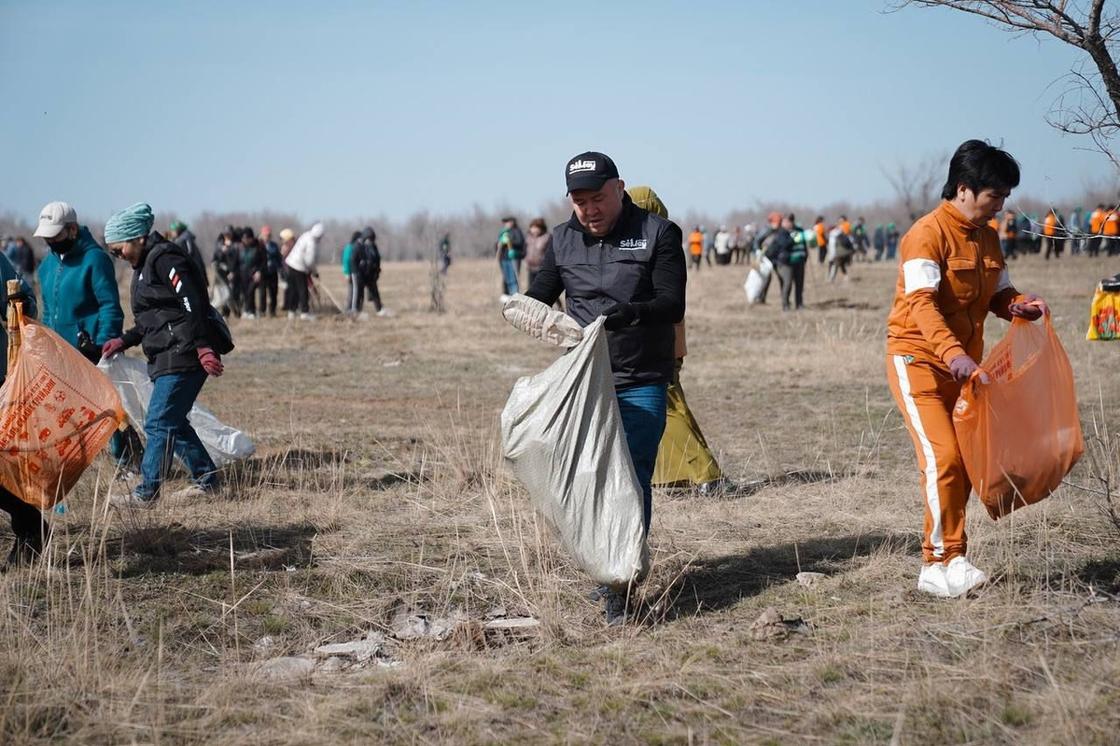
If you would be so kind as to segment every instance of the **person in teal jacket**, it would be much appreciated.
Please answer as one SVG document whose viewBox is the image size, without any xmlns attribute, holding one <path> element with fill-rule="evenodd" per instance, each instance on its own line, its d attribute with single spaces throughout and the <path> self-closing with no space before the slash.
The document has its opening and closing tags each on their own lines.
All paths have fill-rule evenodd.
<svg viewBox="0 0 1120 746">
<path fill-rule="evenodd" d="M 359 231 L 354 231 L 351 236 L 350 240 L 343 248 L 341 254 L 341 260 L 342 272 L 348 283 L 348 298 L 346 307 L 348 311 L 354 306 L 354 297 L 356 280 L 351 273 L 350 263 L 354 247 L 357 243 L 361 234 Z"/>
<path fill-rule="evenodd" d="M 124 318 L 112 259 L 93 237 L 87 227 L 74 224 L 66 231 L 72 238 L 48 241 L 49 249 L 38 268 L 38 276 L 42 299 L 42 321 L 75 348 L 79 348 L 81 332 L 85 333 L 98 351 L 104 342 L 122 335 Z"/>
<path fill-rule="evenodd" d="M 45 239 L 49 249 L 38 268 L 39 285 L 42 296 L 42 322 L 78 350 L 95 365 L 100 361 L 102 344 L 122 335 L 124 317 L 112 258 L 96 241 L 87 227 L 79 224 L 75 210 L 65 202 L 51 202 L 42 209 L 35 236 Z M 130 427 L 127 431 L 114 433 L 109 445 L 110 453 L 121 466 L 134 465 L 142 451 L 137 434 Z"/>
</svg>

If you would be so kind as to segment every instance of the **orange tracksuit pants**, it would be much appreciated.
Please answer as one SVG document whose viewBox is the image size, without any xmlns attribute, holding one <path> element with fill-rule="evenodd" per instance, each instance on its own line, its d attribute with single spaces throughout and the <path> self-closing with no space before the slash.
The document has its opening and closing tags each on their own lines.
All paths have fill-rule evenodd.
<svg viewBox="0 0 1120 746">
<path fill-rule="evenodd" d="M 887 372 L 890 389 L 909 431 L 917 456 L 924 502 L 923 557 L 926 562 L 946 562 L 966 553 L 965 510 L 971 487 L 960 453 L 951 415 L 962 386 L 949 373 L 938 366 L 902 355 L 887 355 Z"/>
</svg>

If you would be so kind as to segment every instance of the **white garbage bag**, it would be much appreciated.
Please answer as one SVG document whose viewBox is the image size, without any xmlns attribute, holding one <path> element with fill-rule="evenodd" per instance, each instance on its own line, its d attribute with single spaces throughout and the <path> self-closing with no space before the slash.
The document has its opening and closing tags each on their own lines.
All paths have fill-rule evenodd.
<svg viewBox="0 0 1120 746">
<path fill-rule="evenodd" d="M 209 295 L 211 306 L 217 309 L 221 309 L 229 302 L 231 295 L 231 291 L 228 285 L 219 278 L 216 277 L 214 283 L 210 286 Z"/>
<path fill-rule="evenodd" d="M 542 373 L 517 380 L 501 415 L 503 455 L 527 490 L 535 508 L 558 532 L 562 546 L 595 582 L 618 588 L 645 577 L 649 562 L 643 522 L 643 498 L 626 443 L 614 388 L 604 323 L 603 317 L 583 329 L 583 339 Z"/>
<path fill-rule="evenodd" d="M 744 287 L 748 304 L 754 304 L 760 301 L 762 296 L 762 292 L 765 285 L 763 277 L 757 269 L 752 268 L 749 272 L 745 282 Z"/>
<path fill-rule="evenodd" d="M 769 258 L 764 255 L 759 258 L 759 267 L 758 269 L 764 281 L 769 280 L 773 270 L 773 263 Z"/>
<path fill-rule="evenodd" d="M 773 266 L 772 262 L 764 256 L 760 258 L 758 268 L 752 268 L 749 272 L 744 285 L 748 304 L 752 305 L 761 301 L 764 291 L 768 285 Z"/>
<path fill-rule="evenodd" d="M 119 393 L 125 412 L 141 439 L 145 439 L 144 424 L 153 385 L 148 376 L 146 364 L 142 361 L 119 353 L 109 360 L 102 359 L 97 367 L 106 373 Z M 255 453 L 255 446 L 246 434 L 219 421 L 210 411 L 196 403 L 188 415 L 188 419 L 211 457 L 217 466 L 222 467 L 232 462 L 250 457 Z"/>
</svg>

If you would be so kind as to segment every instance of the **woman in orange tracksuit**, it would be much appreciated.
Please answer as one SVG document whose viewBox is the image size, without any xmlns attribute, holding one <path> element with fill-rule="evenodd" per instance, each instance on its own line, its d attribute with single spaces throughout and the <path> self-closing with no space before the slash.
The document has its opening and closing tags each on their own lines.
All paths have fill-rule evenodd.
<svg viewBox="0 0 1120 746">
<path fill-rule="evenodd" d="M 942 597 L 957 597 L 986 581 L 986 575 L 966 560 L 965 509 L 971 486 L 960 455 L 951 415 L 963 383 L 978 371 L 981 381 L 987 380 L 976 362 L 982 358 L 984 321 L 989 312 L 1008 320 L 1015 317 L 1037 320 L 1047 309 L 1038 296 L 1020 294 L 1011 283 L 996 233 L 987 224 L 1019 181 L 1019 166 L 1009 154 L 982 141 L 970 140 L 960 146 L 952 158 L 940 205 L 915 223 L 902 240 L 899 276 L 887 331 L 887 373 L 890 389 L 906 423 L 917 454 L 925 515 L 923 534 L 924 565 L 918 579 L 918 589 Z"/>
</svg>

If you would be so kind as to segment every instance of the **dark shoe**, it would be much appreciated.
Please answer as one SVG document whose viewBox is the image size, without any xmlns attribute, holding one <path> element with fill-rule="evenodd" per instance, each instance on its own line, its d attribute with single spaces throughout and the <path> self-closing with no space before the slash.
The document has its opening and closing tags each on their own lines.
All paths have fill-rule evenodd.
<svg viewBox="0 0 1120 746">
<path fill-rule="evenodd" d="M 147 510 L 154 508 L 158 502 L 159 495 L 146 495 L 135 490 L 121 491 L 111 492 L 109 498 L 110 505 L 114 508 L 121 510 L 130 510 L 134 509 Z"/>
<path fill-rule="evenodd" d="M 611 627 L 616 626 L 621 626 L 625 624 L 627 615 L 628 598 L 626 594 L 610 590 L 603 596 L 604 601 L 605 617 L 607 626 Z"/>
<path fill-rule="evenodd" d="M 16 537 L 9 555 L 7 563 L 9 567 L 25 567 L 31 565 L 33 561 L 41 556 L 42 550 L 42 541 L 41 537 L 36 536 L 32 537 Z"/>
<path fill-rule="evenodd" d="M 756 492 L 767 484 L 767 480 L 756 480 L 751 482 L 739 483 L 723 477 L 719 479 L 701 484 L 696 487 L 696 492 L 698 496 L 716 499 L 731 499 L 748 496 Z"/>
<path fill-rule="evenodd" d="M 597 603 L 607 596 L 610 592 L 609 586 L 601 585 L 586 594 L 586 598 L 593 603 Z"/>
</svg>

